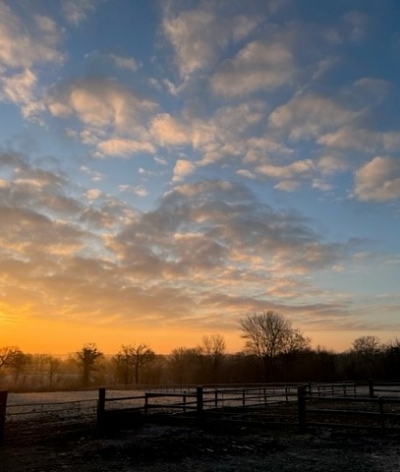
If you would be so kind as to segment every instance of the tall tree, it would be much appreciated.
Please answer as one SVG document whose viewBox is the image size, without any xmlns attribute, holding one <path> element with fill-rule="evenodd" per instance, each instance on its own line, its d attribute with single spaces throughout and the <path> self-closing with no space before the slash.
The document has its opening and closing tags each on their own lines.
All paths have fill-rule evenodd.
<svg viewBox="0 0 400 472">
<path fill-rule="evenodd" d="M 182 384 L 199 382 L 199 375 L 201 352 L 199 348 L 192 348 L 180 347 L 172 350 L 170 355 L 168 357 L 168 368 L 171 379 L 173 383 Z"/>
<path fill-rule="evenodd" d="M 52 387 L 54 382 L 55 377 L 61 366 L 61 359 L 57 357 L 53 356 L 49 354 L 45 354 L 43 355 L 42 356 L 42 363 L 47 375 L 49 386 Z"/>
<path fill-rule="evenodd" d="M 95 371 L 97 367 L 97 363 L 99 359 L 103 357 L 103 353 L 99 351 L 94 343 L 90 343 L 84 345 L 81 350 L 75 353 L 75 360 L 81 369 L 82 371 L 82 383 L 84 387 L 89 386 L 90 382 L 91 373 Z"/>
<path fill-rule="evenodd" d="M 214 334 L 210 336 L 205 335 L 202 339 L 202 344 L 198 347 L 203 357 L 204 371 L 205 369 L 203 382 L 212 382 L 214 383 L 218 381 L 219 373 L 223 363 L 226 349 L 226 344 L 222 335 L 218 334 Z"/>
<path fill-rule="evenodd" d="M 379 338 L 376 336 L 369 335 L 367 336 L 361 336 L 355 339 L 352 344 L 352 351 L 358 354 L 371 356 L 379 353 L 381 349 L 381 344 Z"/>
<path fill-rule="evenodd" d="M 381 370 L 379 365 L 382 357 L 383 357 L 383 350 L 378 336 L 368 335 L 366 336 L 360 336 L 353 341 L 352 346 L 351 353 L 355 358 L 358 376 L 362 378 L 371 377 L 375 377 L 381 375 Z"/>
<path fill-rule="evenodd" d="M 24 354 L 20 348 L 16 346 L 8 346 L 0 348 L 0 375 L 5 370 L 11 370 L 13 374 L 14 382 L 15 383 L 17 382 L 20 374 L 23 369 L 27 364 L 29 360 L 28 356 Z"/>
<path fill-rule="evenodd" d="M 132 383 L 132 379 L 138 386 L 143 368 L 153 362 L 156 356 L 152 349 L 145 344 L 140 344 L 138 345 L 122 345 L 120 350 L 113 358 L 117 373 L 117 377 L 125 384 Z"/>
<path fill-rule="evenodd" d="M 16 363 L 20 357 L 23 353 L 19 347 L 15 346 L 8 346 L 0 348 L 0 369 L 7 367 L 9 367 Z"/>
<path fill-rule="evenodd" d="M 291 321 L 287 320 L 283 315 L 273 311 L 269 311 L 259 314 L 251 314 L 240 321 L 240 325 L 243 332 L 242 336 L 246 341 L 245 347 L 248 352 L 257 356 L 263 361 L 265 370 L 266 380 L 275 374 L 278 356 L 283 356 L 291 360 L 300 353 L 308 349 L 310 345 L 310 340 L 304 336 L 298 329 L 293 328 Z"/>
</svg>

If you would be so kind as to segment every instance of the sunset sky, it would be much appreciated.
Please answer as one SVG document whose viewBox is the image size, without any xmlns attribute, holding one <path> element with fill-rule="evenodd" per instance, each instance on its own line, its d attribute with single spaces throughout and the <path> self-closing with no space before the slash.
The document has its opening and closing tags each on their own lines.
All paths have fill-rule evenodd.
<svg viewBox="0 0 400 472">
<path fill-rule="evenodd" d="M 0 0 L 0 346 L 15 345 L 28 352 L 68 353 L 92 341 L 105 353 L 115 353 L 122 344 L 146 343 L 159 353 L 168 353 L 172 348 L 199 344 L 203 335 L 222 334 L 231 353 L 244 348 L 238 321 L 248 314 L 273 309 L 288 317 L 316 345 L 344 351 L 358 335 L 377 335 L 383 342 L 400 336 L 400 8 L 399 0 L 303 0 L 173 0 Z"/>
</svg>

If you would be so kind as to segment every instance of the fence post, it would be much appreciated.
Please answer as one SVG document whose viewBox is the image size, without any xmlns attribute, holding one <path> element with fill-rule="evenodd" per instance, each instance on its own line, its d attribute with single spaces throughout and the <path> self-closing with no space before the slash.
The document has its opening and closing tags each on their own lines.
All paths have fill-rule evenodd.
<svg viewBox="0 0 400 472">
<path fill-rule="evenodd" d="M 246 402 L 246 391 L 244 388 L 242 391 L 242 405 L 245 406 Z"/>
<path fill-rule="evenodd" d="M 385 428 L 385 418 L 383 404 L 383 399 L 381 398 L 378 399 L 379 405 L 380 420 L 382 431 L 382 432 L 384 435 L 386 431 Z"/>
<path fill-rule="evenodd" d="M 3 444 L 4 440 L 5 426 L 6 412 L 7 400 L 8 392 L 6 391 L 0 391 L 0 446 Z"/>
<path fill-rule="evenodd" d="M 186 391 L 184 391 L 183 394 L 183 412 L 186 413 Z"/>
<path fill-rule="evenodd" d="M 104 388 L 99 388 L 98 394 L 99 393 L 97 405 L 97 428 L 98 430 L 102 430 L 104 429 L 105 417 L 105 409 L 106 389 Z"/>
<path fill-rule="evenodd" d="M 218 391 L 216 388 L 214 391 L 214 405 L 217 410 L 218 407 Z"/>
<path fill-rule="evenodd" d="M 306 387 L 304 386 L 299 386 L 297 390 L 298 392 L 298 413 L 299 429 L 299 433 L 305 433 L 306 431 L 306 399 L 305 401 Z"/>
<path fill-rule="evenodd" d="M 289 386 L 285 385 L 285 399 L 287 404 L 289 400 L 288 399 L 288 387 Z"/>
<path fill-rule="evenodd" d="M 203 414 L 203 388 L 202 386 L 198 386 L 196 389 L 196 406 L 197 418 L 199 422 L 202 418 Z"/>
<path fill-rule="evenodd" d="M 369 396 L 370 398 L 374 398 L 374 383 L 373 379 L 368 379 L 369 392 Z"/>
</svg>

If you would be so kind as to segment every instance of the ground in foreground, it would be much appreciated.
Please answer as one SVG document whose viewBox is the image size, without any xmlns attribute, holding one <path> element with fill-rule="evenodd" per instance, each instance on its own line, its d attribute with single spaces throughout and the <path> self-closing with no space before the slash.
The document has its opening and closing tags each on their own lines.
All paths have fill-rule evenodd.
<svg viewBox="0 0 400 472">
<path fill-rule="evenodd" d="M 232 472 L 252 472 L 256 470 L 267 470 L 271 472 L 299 471 L 338 472 L 350 472 L 400 471 L 400 441 L 398 436 L 381 437 L 363 433 L 339 432 L 327 429 L 300 435 L 293 431 L 271 430 L 259 427 L 208 426 L 203 428 L 183 426 L 163 426 L 148 423 L 134 431 L 125 431 L 111 437 L 98 438 L 90 435 L 66 440 L 57 439 L 43 444 L 18 446 L 6 445 L 0 449 L 0 472 L 56 472 L 63 471 L 86 472 L 168 472 L 199 471 Z"/>
</svg>

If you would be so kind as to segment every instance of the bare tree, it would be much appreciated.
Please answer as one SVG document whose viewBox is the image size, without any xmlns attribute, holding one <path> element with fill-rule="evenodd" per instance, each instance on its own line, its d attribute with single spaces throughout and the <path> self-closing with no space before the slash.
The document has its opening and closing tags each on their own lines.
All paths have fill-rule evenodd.
<svg viewBox="0 0 400 472">
<path fill-rule="evenodd" d="M 352 344 L 352 348 L 350 352 L 355 358 L 357 368 L 357 372 L 360 377 L 375 377 L 376 375 L 380 375 L 381 369 L 378 367 L 383 356 L 383 348 L 378 337 L 376 336 L 369 335 L 367 336 L 361 336 L 355 339 Z"/>
<path fill-rule="evenodd" d="M 205 370 L 204 374 L 205 376 L 204 381 L 209 382 L 217 382 L 218 380 L 219 372 L 222 366 L 226 349 L 226 344 L 224 339 L 222 335 L 218 334 L 214 334 L 210 336 L 205 335 L 202 339 L 202 343 L 199 347 L 199 350 L 203 357 L 204 370 Z"/>
<path fill-rule="evenodd" d="M 133 379 L 138 386 L 143 368 L 153 362 L 156 356 L 154 352 L 145 344 L 140 344 L 138 345 L 122 345 L 120 350 L 113 358 L 114 363 L 117 371 L 117 377 L 125 384 L 132 383 Z"/>
<path fill-rule="evenodd" d="M 376 336 L 369 335 L 367 336 L 361 336 L 355 339 L 352 344 L 352 351 L 358 354 L 371 356 L 379 353 L 381 349 L 381 344 L 379 338 Z"/>
<path fill-rule="evenodd" d="M 19 347 L 13 346 L 8 346 L 0 348 L 0 369 L 11 366 L 14 364 L 23 353 Z"/>
<path fill-rule="evenodd" d="M 197 382 L 199 378 L 199 370 L 200 366 L 201 352 L 199 348 L 192 348 L 180 347 L 172 350 L 170 355 L 168 357 L 168 369 L 173 382 L 178 384 L 193 383 Z"/>
<path fill-rule="evenodd" d="M 251 314 L 240 321 L 240 325 L 243 332 L 242 336 L 246 341 L 246 349 L 248 353 L 256 355 L 263 360 L 266 376 L 273 374 L 276 367 L 276 362 L 279 356 L 284 356 L 288 359 L 292 359 L 301 352 L 309 349 L 310 344 L 310 340 L 304 336 L 299 330 L 292 327 L 292 323 L 277 312 L 272 311 L 268 311 L 260 314 Z"/>
<path fill-rule="evenodd" d="M 50 387 L 54 386 L 53 385 L 56 373 L 60 370 L 61 364 L 62 363 L 60 358 L 53 356 L 49 354 L 45 354 L 41 356 L 41 361 L 45 368 L 45 370 Z"/>
<path fill-rule="evenodd" d="M 103 357 L 103 353 L 99 351 L 94 343 L 91 343 L 84 345 L 80 351 L 76 352 L 74 357 L 76 362 L 82 370 L 82 383 L 86 388 L 90 383 L 90 379 L 91 373 L 95 371 L 97 367 L 96 365 L 99 359 Z"/>
<path fill-rule="evenodd" d="M 18 383 L 17 382 L 21 373 L 30 360 L 30 357 L 22 352 L 20 348 L 16 346 L 8 346 L 0 348 L 0 374 L 5 370 L 11 371 L 13 375 L 14 383 Z"/>
<path fill-rule="evenodd" d="M 207 355 L 212 356 L 221 356 L 225 353 L 226 349 L 226 344 L 224 339 L 222 335 L 218 334 L 214 334 L 210 336 L 205 335 L 202 339 L 202 343 L 200 347 L 201 352 Z"/>
<path fill-rule="evenodd" d="M 22 352 L 19 352 L 14 358 L 13 362 L 11 363 L 9 367 L 12 372 L 13 377 L 14 385 L 17 385 L 20 379 L 21 374 L 25 371 L 26 371 L 27 367 L 31 362 L 32 359 L 30 354 L 26 354 Z"/>
</svg>

